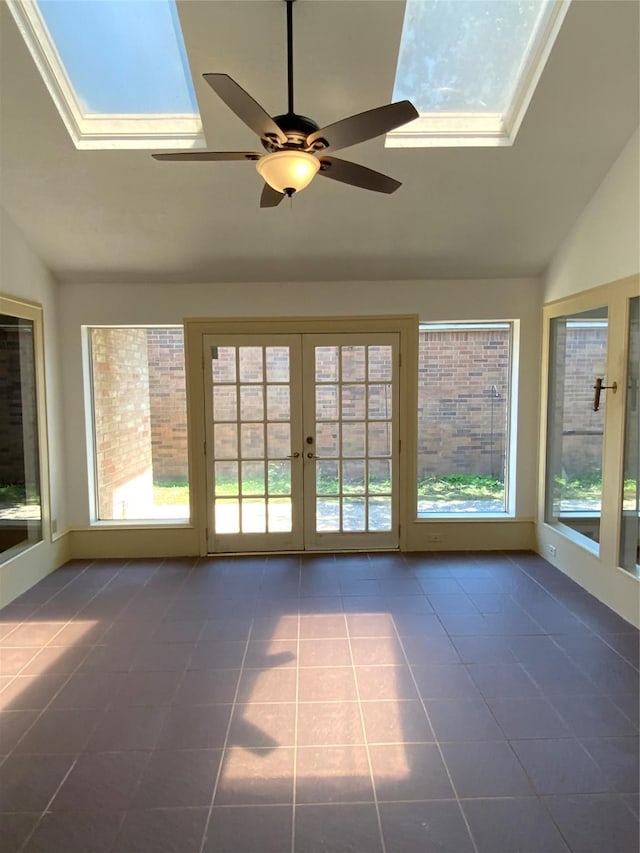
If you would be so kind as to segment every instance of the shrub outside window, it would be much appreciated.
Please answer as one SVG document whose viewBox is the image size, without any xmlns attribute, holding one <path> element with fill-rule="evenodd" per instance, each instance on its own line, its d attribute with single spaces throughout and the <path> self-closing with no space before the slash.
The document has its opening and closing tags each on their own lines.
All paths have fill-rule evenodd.
<svg viewBox="0 0 640 853">
<path fill-rule="evenodd" d="M 512 324 L 508 322 L 421 324 L 419 332 L 417 462 L 417 517 L 424 518 L 431 514 L 478 513 L 505 513 L 507 507 L 509 443 Z"/>
<path fill-rule="evenodd" d="M 189 519 L 189 507 L 186 392 L 183 332 L 181 327 L 134 328 L 101 327 L 89 329 L 94 443 L 95 516 L 100 520 Z"/>
</svg>

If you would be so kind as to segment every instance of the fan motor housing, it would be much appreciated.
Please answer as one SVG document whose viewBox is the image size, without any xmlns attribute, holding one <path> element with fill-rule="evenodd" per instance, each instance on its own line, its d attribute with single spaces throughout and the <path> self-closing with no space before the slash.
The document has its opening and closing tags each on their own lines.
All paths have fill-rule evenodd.
<svg viewBox="0 0 640 853">
<path fill-rule="evenodd" d="M 273 116 L 273 120 L 288 138 L 285 147 L 306 148 L 307 146 L 306 141 L 309 135 L 319 129 L 318 124 L 311 118 L 294 113 L 289 113 L 277 116 Z M 277 139 L 267 134 L 261 138 L 262 145 L 267 151 L 272 152 L 280 150 L 283 146 Z"/>
</svg>

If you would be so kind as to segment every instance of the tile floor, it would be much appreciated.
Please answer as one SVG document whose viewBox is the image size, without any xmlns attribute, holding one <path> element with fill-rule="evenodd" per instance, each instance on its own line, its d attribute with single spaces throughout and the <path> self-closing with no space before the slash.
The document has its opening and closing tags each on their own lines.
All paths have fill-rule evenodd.
<svg viewBox="0 0 640 853">
<path fill-rule="evenodd" d="M 381 554 L 73 562 L 52 574 L 0 613 L 0 829 L 3 853 L 314 853 L 318 851 L 375 853 L 638 853 L 638 632 L 534 554 Z"/>
</svg>

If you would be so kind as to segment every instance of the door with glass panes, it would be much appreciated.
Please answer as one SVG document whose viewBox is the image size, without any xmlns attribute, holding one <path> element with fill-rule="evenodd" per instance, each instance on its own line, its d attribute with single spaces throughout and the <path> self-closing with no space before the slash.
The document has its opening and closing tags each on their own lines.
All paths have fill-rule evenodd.
<svg viewBox="0 0 640 853">
<path fill-rule="evenodd" d="M 398 334 L 342 333 L 338 334 L 209 335 L 204 338 L 208 536 L 209 552 L 247 551 L 392 548 L 398 545 Z"/>
</svg>

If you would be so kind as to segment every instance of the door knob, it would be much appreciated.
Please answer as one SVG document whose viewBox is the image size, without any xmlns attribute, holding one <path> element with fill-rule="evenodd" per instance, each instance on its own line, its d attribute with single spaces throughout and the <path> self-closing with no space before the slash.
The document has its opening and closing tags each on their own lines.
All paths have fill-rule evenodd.
<svg viewBox="0 0 640 853">
<path fill-rule="evenodd" d="M 285 457 L 288 458 L 299 458 L 300 454 L 299 452 L 295 452 Z"/>
</svg>

